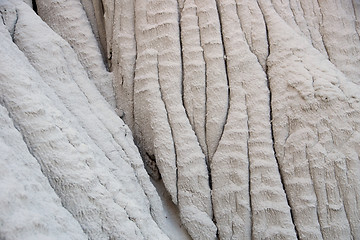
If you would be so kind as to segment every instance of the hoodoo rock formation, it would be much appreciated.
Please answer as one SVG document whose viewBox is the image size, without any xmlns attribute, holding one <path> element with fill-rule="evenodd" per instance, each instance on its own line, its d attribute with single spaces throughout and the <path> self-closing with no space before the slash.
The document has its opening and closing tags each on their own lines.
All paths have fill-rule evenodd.
<svg viewBox="0 0 360 240">
<path fill-rule="evenodd" d="M 360 0 L 45 0 L 0 0 L 0 239 L 125 239 L 130 240 L 149 239 L 360 239 Z"/>
</svg>

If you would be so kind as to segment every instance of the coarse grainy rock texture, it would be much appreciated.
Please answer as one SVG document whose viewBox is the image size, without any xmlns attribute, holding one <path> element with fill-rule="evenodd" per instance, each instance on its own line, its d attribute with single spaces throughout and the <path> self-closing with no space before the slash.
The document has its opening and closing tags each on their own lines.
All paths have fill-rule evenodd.
<svg viewBox="0 0 360 240">
<path fill-rule="evenodd" d="M 35 239 L 125 239 L 129 240 L 148 239 L 330 239 L 360 239 L 360 0 L 352 0 L 107 0 L 0 0 L 0 240 Z"/>
</svg>

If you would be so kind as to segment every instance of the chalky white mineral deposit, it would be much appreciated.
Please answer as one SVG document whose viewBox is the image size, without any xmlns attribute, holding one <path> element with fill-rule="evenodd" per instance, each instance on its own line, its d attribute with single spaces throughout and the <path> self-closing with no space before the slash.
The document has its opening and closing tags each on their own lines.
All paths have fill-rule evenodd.
<svg viewBox="0 0 360 240">
<path fill-rule="evenodd" d="M 256 239 L 360 239 L 360 0 L 77 0 L 0 0 L 0 240 L 83 239 L 99 240 L 118 239 L 134 240 L 145 239 L 199 240 Z"/>
</svg>

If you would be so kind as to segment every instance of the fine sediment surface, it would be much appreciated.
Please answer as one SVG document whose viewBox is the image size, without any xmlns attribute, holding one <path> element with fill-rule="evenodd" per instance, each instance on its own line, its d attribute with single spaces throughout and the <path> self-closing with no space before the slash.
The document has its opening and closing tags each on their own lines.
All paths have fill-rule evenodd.
<svg viewBox="0 0 360 240">
<path fill-rule="evenodd" d="M 43 1 L 0 0 L 0 154 L 0 239 L 360 239 L 360 69 L 360 3 L 356 0 L 335 1 L 299 0 L 165 0 L 71 0 Z"/>
</svg>

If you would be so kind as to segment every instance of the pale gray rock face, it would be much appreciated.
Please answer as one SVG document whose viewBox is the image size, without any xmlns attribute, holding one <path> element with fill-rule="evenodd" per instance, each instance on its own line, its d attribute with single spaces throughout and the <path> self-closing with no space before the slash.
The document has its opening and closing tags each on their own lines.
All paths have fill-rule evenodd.
<svg viewBox="0 0 360 240">
<path fill-rule="evenodd" d="M 295 0 L 77 0 L 36 1 L 0 0 L 0 239 L 281 239 L 360 239 L 360 27 L 360 2 L 356 0 L 335 1 Z"/>
</svg>

